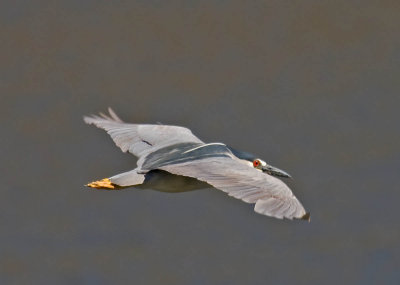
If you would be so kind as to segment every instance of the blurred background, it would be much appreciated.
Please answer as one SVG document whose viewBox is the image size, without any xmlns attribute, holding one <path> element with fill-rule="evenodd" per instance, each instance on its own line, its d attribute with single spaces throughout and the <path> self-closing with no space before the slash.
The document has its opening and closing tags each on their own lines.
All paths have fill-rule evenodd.
<svg viewBox="0 0 400 285">
<path fill-rule="evenodd" d="M 400 40 L 400 6 L 398 1 L 68 1 L 2 1 L 0 5 L 0 66 L 1 126 L 0 284 L 400 284 L 399 170 L 400 166 L 399 104 Z M 222 191 L 208 189 L 178 194 L 167 194 L 149 190 L 97 191 L 82 187 L 88 182 L 134 168 L 136 158 L 119 150 L 105 132 L 83 123 L 82 116 L 106 110 L 109 105 L 127 122 L 184 125 L 206 142 L 224 142 L 238 149 L 251 152 L 292 175 L 294 180 L 285 180 L 311 215 L 311 223 L 273 219 L 253 213 L 253 206 L 227 196 Z"/>
</svg>

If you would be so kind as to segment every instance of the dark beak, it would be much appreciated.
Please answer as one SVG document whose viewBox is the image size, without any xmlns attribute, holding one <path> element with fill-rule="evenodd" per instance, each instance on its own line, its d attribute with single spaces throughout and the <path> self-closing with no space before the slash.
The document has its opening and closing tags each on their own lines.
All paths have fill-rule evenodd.
<svg viewBox="0 0 400 285">
<path fill-rule="evenodd" d="M 268 165 L 262 167 L 263 172 L 265 172 L 272 176 L 282 177 L 291 178 L 291 176 L 286 172 L 282 170 L 272 166 Z"/>
</svg>

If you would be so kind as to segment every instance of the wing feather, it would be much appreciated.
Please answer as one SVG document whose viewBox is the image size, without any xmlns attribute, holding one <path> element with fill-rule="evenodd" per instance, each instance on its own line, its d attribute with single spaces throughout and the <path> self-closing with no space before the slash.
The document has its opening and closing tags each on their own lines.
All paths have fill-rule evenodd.
<svg viewBox="0 0 400 285">
<path fill-rule="evenodd" d="M 85 116 L 84 121 L 88 124 L 92 124 L 107 131 L 117 146 L 124 152 L 129 152 L 138 157 L 140 157 L 149 152 L 170 145 L 177 143 L 188 142 L 203 143 L 200 139 L 193 135 L 193 133 L 187 128 L 177 126 L 142 124 L 131 124 L 123 122 L 110 107 L 108 115 L 101 113 L 99 115 Z"/>
<path fill-rule="evenodd" d="M 171 164 L 159 168 L 174 174 L 196 178 L 209 184 L 225 192 L 230 196 L 240 199 L 248 203 L 255 203 L 255 211 L 261 214 L 278 218 L 280 219 L 285 218 L 289 219 L 298 218 L 309 218 L 302 205 L 294 195 L 287 185 L 278 179 L 242 163 L 236 159 L 228 157 L 214 157 L 177 164 Z"/>
</svg>

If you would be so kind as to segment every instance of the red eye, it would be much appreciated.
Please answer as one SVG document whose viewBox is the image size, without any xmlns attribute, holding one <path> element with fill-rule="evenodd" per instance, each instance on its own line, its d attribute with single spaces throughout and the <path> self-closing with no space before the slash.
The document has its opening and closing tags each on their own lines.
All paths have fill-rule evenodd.
<svg viewBox="0 0 400 285">
<path fill-rule="evenodd" d="M 258 160 L 254 160 L 253 162 L 253 166 L 256 167 L 258 167 L 260 165 L 260 161 Z"/>
</svg>

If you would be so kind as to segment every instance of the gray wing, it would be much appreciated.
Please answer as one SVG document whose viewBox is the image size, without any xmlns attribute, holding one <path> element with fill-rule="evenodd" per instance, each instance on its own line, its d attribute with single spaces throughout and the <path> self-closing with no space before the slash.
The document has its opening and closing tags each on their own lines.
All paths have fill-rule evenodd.
<svg viewBox="0 0 400 285">
<path fill-rule="evenodd" d="M 280 180 L 242 163 L 230 157 L 214 157 L 178 164 L 174 164 L 165 166 L 158 168 L 174 174 L 192 177 L 205 182 L 225 192 L 229 195 L 248 203 L 255 203 L 255 212 L 280 219 L 285 218 L 291 219 L 296 218 L 309 219 L 309 214 L 307 214 L 302 205 L 293 194 L 286 184 Z"/>
<path fill-rule="evenodd" d="M 123 122 L 110 107 L 109 110 L 109 115 L 107 115 L 100 113 L 100 116 L 93 115 L 84 117 L 84 121 L 88 124 L 92 124 L 107 131 L 118 147 L 120 147 L 123 152 L 129 152 L 138 157 L 140 157 L 146 153 L 170 145 L 184 142 L 203 143 L 200 139 L 193 135 L 193 133 L 187 128 L 176 126 L 141 124 L 131 124 Z"/>
</svg>

